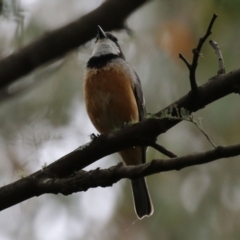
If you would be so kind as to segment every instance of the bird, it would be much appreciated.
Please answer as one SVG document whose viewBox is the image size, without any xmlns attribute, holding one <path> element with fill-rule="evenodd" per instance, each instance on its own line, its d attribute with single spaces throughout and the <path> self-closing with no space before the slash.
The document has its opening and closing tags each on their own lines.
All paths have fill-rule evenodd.
<svg viewBox="0 0 240 240">
<path fill-rule="evenodd" d="M 105 31 L 98 25 L 98 31 L 91 57 L 90 58 L 87 63 L 84 75 L 84 94 L 86 110 L 93 125 L 100 134 L 104 134 L 112 132 L 117 129 L 122 128 L 127 123 L 143 121 L 146 111 L 145 103 L 141 83 L 138 76 L 131 65 L 127 62 L 116 37 L 110 33 Z M 146 183 L 145 178 L 139 178 L 131 180 L 132 189 L 135 211 L 138 218 L 140 219 L 153 214 L 153 207 Z M 119 153 L 125 165 L 135 165 L 145 163 L 146 159 L 146 147 L 137 147 L 139 146 L 121 150 Z"/>
</svg>

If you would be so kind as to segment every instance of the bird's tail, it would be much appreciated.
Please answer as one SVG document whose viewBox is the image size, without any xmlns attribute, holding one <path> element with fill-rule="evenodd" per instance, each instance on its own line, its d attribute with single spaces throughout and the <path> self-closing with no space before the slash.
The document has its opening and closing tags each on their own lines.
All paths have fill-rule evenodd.
<svg viewBox="0 0 240 240">
<path fill-rule="evenodd" d="M 154 210 L 152 204 L 148 191 L 147 186 L 145 180 L 145 178 L 140 178 L 131 181 L 133 194 L 135 209 L 137 215 L 140 220 L 146 216 L 148 216 L 152 215 Z"/>
</svg>

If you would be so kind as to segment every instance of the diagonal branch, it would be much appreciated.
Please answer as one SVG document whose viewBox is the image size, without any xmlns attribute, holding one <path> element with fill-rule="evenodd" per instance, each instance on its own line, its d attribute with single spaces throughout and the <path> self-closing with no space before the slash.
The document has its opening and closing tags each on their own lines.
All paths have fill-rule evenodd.
<svg viewBox="0 0 240 240">
<path fill-rule="evenodd" d="M 158 144 L 155 142 L 154 142 L 151 144 L 148 145 L 151 146 L 153 148 L 157 150 L 166 156 L 170 157 L 168 158 L 174 158 L 178 156 L 168 150 L 162 146 Z"/>
<path fill-rule="evenodd" d="M 178 170 L 195 165 L 198 165 L 214 161 L 219 159 L 232 157 L 235 156 L 240 155 L 240 144 L 224 147 L 217 147 L 216 149 L 201 153 L 193 154 L 182 157 L 178 157 L 166 160 L 152 160 L 150 163 L 142 164 L 135 166 L 125 166 L 121 164 L 102 170 L 98 169 L 87 172 L 82 170 L 66 178 L 57 178 L 42 175 L 37 181 L 33 178 L 27 178 L 22 180 L 28 181 L 31 188 L 23 188 L 26 195 L 32 194 L 31 197 L 35 196 L 39 196 L 46 193 L 69 195 L 75 192 L 86 191 L 90 188 L 101 187 L 107 187 L 111 186 L 115 183 L 124 178 L 133 179 L 158 173 L 174 170 Z M 2 187 L 0 194 L 0 210 L 4 210 L 8 207 L 14 205 L 12 204 L 22 193 L 15 194 L 15 198 L 10 196 L 8 191 L 3 192 L 2 189 L 6 189 L 6 187 Z"/>
<path fill-rule="evenodd" d="M 109 1 L 106 1 L 99 7 L 95 10 L 73 22 L 63 27 L 46 34 L 37 40 L 25 47 L 5 58 L 0 61 L 0 90 L 6 87 L 17 79 L 31 72 L 42 65 L 61 57 L 68 52 L 84 44 L 93 38 L 96 33 L 96 26 L 101 25 L 105 30 L 110 31 L 116 29 L 120 29 L 124 28 L 124 22 L 129 15 L 144 3 L 149 2 L 149 0 L 130 0 L 132 1 L 124 0 L 113 0 Z"/>
<path fill-rule="evenodd" d="M 177 116 L 177 112 L 171 110 L 178 108 L 184 108 L 190 112 L 194 112 L 219 99 L 231 93 L 235 92 L 239 93 L 240 85 L 240 69 L 224 75 L 222 75 L 213 80 L 209 81 L 205 84 L 199 87 L 199 94 L 193 99 L 192 94 L 187 94 L 166 108 L 160 111 L 145 121 L 129 126 L 119 131 L 106 135 L 102 135 L 90 142 L 80 147 L 74 151 L 64 156 L 43 169 L 25 178 L 19 180 L 13 183 L 0 188 L 0 209 L 4 209 L 35 196 L 43 194 L 38 187 L 39 181 L 49 179 L 64 178 L 68 177 L 75 172 L 87 166 L 103 157 L 126 148 L 134 146 L 147 146 L 151 145 L 158 135 L 165 132 L 182 120 L 169 119 L 160 117 L 167 111 L 171 112 L 171 114 Z"/>
<path fill-rule="evenodd" d="M 139 165 L 135 166 L 126 166 L 121 163 L 108 169 L 99 169 L 88 171 L 81 171 L 70 177 L 65 179 L 51 179 L 40 181 L 37 188 L 41 189 L 42 194 L 47 193 L 52 193 L 56 194 L 61 193 L 65 195 L 71 194 L 75 192 L 86 191 L 90 188 L 101 187 L 109 187 L 123 178 L 134 179 L 141 177 L 147 176 L 158 173 L 163 172 L 175 170 L 180 170 L 187 167 L 208 163 L 219 159 L 232 157 L 240 155 L 240 143 L 235 145 L 225 147 L 217 147 L 216 149 L 201 153 L 198 153 L 181 157 L 178 157 L 166 160 L 153 160 L 149 163 Z"/>
</svg>

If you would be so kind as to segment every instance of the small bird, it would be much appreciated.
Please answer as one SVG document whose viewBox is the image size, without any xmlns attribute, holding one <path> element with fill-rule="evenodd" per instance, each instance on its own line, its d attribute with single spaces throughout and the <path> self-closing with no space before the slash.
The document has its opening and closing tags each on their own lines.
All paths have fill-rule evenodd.
<svg viewBox="0 0 240 240">
<path fill-rule="evenodd" d="M 127 63 L 118 42 L 117 38 L 110 33 L 104 32 L 102 28 L 98 25 L 98 32 L 94 48 L 91 56 L 87 64 L 84 77 L 84 93 L 86 108 L 87 112 L 92 123 L 101 135 L 102 134 L 112 132 L 114 129 L 123 127 L 125 123 L 142 121 L 146 112 L 142 89 L 140 81 L 136 73 L 129 63 Z M 131 180 L 134 202 L 136 213 L 139 219 L 152 215 L 153 212 L 153 208 L 144 177 L 135 180 Z M 126 165 L 135 165 L 145 163 L 146 159 L 146 147 L 135 147 L 120 151 L 119 153 Z"/>
</svg>

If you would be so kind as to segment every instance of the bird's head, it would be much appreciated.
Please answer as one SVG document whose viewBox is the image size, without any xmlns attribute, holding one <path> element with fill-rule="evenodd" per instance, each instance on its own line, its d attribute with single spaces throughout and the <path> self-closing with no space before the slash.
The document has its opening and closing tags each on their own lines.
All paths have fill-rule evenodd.
<svg viewBox="0 0 240 240">
<path fill-rule="evenodd" d="M 120 47 L 118 43 L 118 39 L 116 37 L 109 33 L 104 31 L 99 25 L 98 28 L 98 33 L 96 39 L 94 48 L 92 53 L 92 57 L 98 57 L 111 54 L 116 55 L 122 58 L 124 58 L 123 54 Z"/>
</svg>

